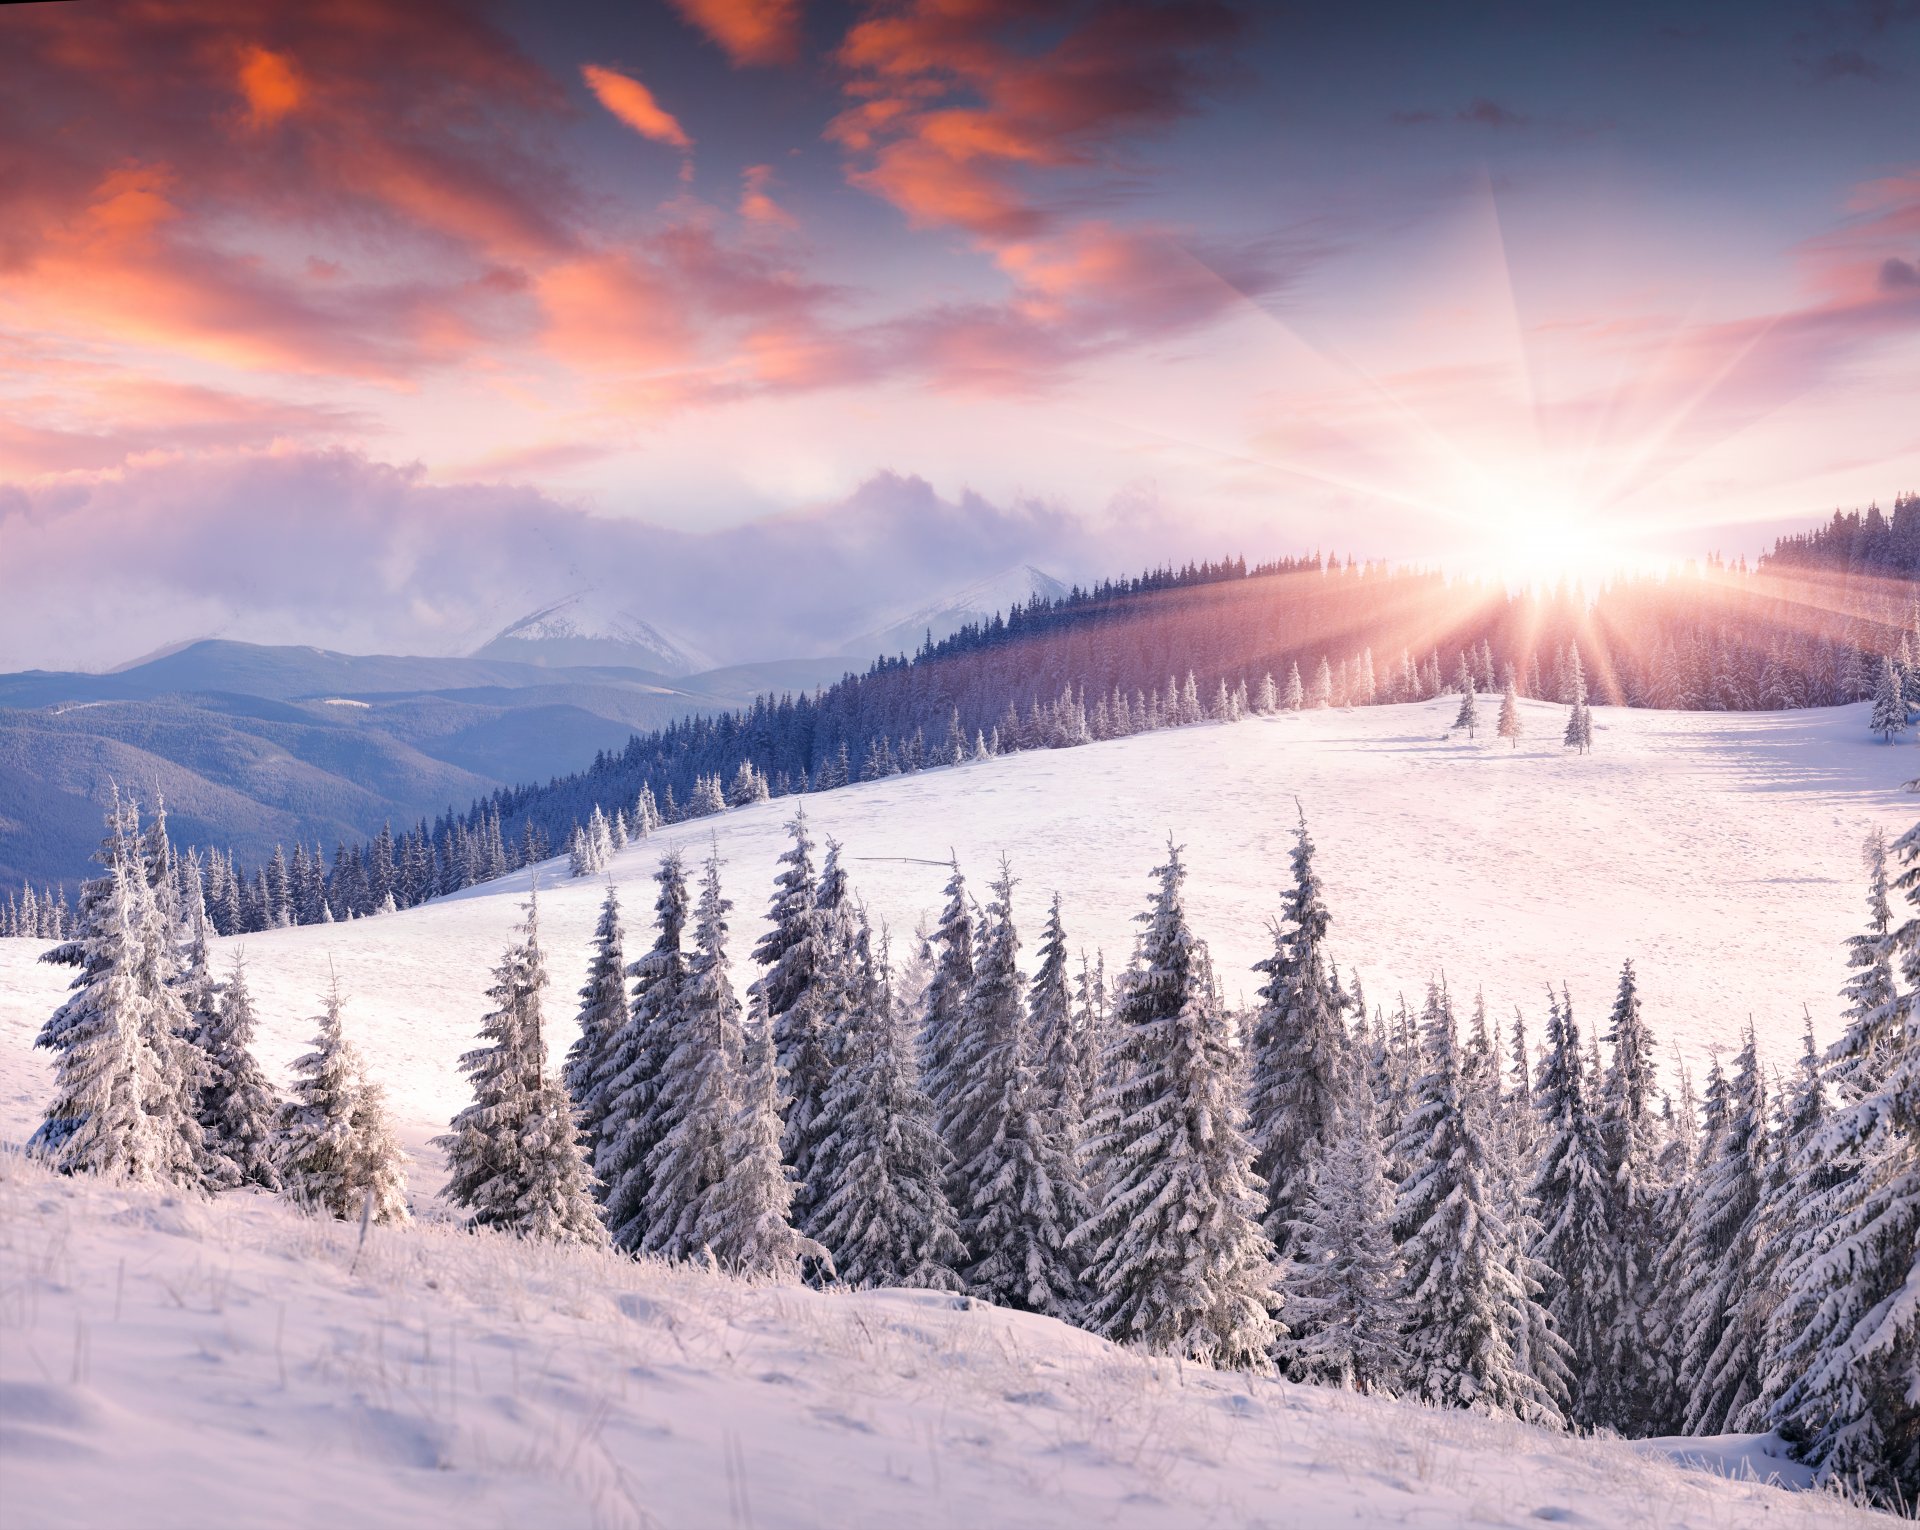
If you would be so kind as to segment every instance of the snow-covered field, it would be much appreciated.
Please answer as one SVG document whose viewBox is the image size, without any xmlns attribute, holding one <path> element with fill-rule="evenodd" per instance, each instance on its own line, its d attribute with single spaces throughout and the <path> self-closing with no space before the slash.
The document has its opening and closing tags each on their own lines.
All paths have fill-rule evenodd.
<svg viewBox="0 0 1920 1530">
<path fill-rule="evenodd" d="M 1567 1525 L 1642 1530 L 1784 1530 L 1876 1522 L 1822 1494 L 1793 1494 L 1674 1465 L 1657 1452 L 1144 1358 L 1054 1322 L 922 1292 L 817 1293 L 427 1226 L 373 1230 L 355 1266 L 355 1228 L 311 1220 L 253 1192 L 204 1201 L 57 1177 L 8 1153 L 0 1170 L 0 1521 L 17 1530 L 311 1526 L 614 1527 L 909 1529 L 916 1527 L 1236 1527 Z"/>
<path fill-rule="evenodd" d="M 1429 976 L 1444 975 L 1464 1008 L 1481 986 L 1496 1017 L 1523 1006 L 1537 1041 L 1549 982 L 1567 982 L 1583 1025 L 1604 1024 L 1622 959 L 1634 958 L 1650 1024 L 1698 1065 L 1711 1047 L 1732 1048 L 1751 1014 L 1767 1051 L 1783 1064 L 1797 1051 L 1803 1004 L 1823 1041 L 1836 1033 L 1845 940 L 1865 918 L 1858 848 L 1870 826 L 1904 830 L 1920 808 L 1900 784 L 1920 773 L 1920 749 L 1873 742 L 1861 707 L 1773 714 L 1687 714 L 1601 709 L 1595 753 L 1577 758 L 1559 747 L 1564 708 L 1528 702 L 1522 747 L 1445 737 L 1456 703 L 1445 701 L 1211 725 L 895 778 L 803 799 L 816 839 L 840 838 L 858 891 L 902 940 L 922 913 L 937 913 L 952 848 L 980 896 L 1003 851 L 1020 879 L 1015 905 L 1030 953 L 1053 889 L 1062 891 L 1070 939 L 1122 964 L 1169 834 L 1187 849 L 1189 908 L 1231 998 L 1251 1000 L 1288 864 L 1298 797 L 1307 811 L 1333 913 L 1332 946 L 1343 968 L 1358 967 L 1370 1003 L 1391 1006 L 1402 990 L 1416 1006 Z M 409 1145 L 418 1149 L 466 1100 L 455 1064 L 485 1010 L 484 987 L 527 894 L 526 872 L 417 909 L 351 925 L 287 930 L 219 942 L 218 967 L 243 948 L 261 1021 L 260 1057 L 276 1073 L 305 1047 L 330 967 L 348 995 L 348 1028 L 389 1090 Z M 779 800 L 667 829 L 616 858 L 631 958 L 650 941 L 654 867 L 670 844 L 699 859 L 717 836 L 732 913 L 737 977 L 744 986 L 793 802 Z M 0 941 L 0 1140 L 22 1141 L 46 1099 L 48 1067 L 29 1043 L 71 974 L 37 964 L 29 944 Z M 554 1047 L 565 1047 L 603 885 L 543 867 L 540 907 L 549 960 Z"/>
<path fill-rule="evenodd" d="M 469 1237 L 441 1224 L 374 1232 L 355 1271 L 352 1228 L 311 1222 L 250 1193 L 208 1203 L 52 1176 L 0 1152 L 0 1516 L 8 1526 L 362 1524 L 761 1526 L 1532 1524 L 1732 1527 L 1839 1523 L 1852 1516 L 1832 1500 L 1723 1482 L 1647 1451 L 1148 1361 L 1052 1323 L 909 1293 L 820 1294 Z M 1444 738 L 1451 702 L 1209 726 L 893 779 L 806 799 L 816 838 L 842 839 L 858 891 L 901 934 L 938 905 L 950 846 L 980 889 L 1004 850 L 1022 880 L 1016 906 L 1031 945 L 1052 889 L 1063 892 L 1071 936 L 1120 964 L 1168 834 L 1187 848 L 1191 912 L 1233 997 L 1251 996 L 1291 846 L 1296 794 L 1306 806 L 1333 908 L 1335 948 L 1380 1004 L 1442 972 L 1463 1000 L 1482 984 L 1496 1014 L 1522 1004 L 1538 1034 L 1545 983 L 1566 979 L 1583 1022 L 1603 1023 L 1621 958 L 1635 958 L 1651 1024 L 1696 1063 L 1753 1017 L 1777 1060 L 1796 1049 L 1803 1003 L 1824 1040 L 1835 1032 L 1844 939 L 1862 918 L 1858 847 L 1868 828 L 1911 825 L 1920 750 L 1871 743 L 1861 707 L 1770 716 L 1601 711 L 1596 753 L 1575 759 L 1558 747 L 1562 709 L 1529 704 L 1522 748 Z M 270 1073 L 305 1047 L 330 967 L 348 995 L 347 1027 L 391 1097 L 413 1164 L 414 1203 L 431 1218 L 442 1168 L 425 1143 L 466 1099 L 454 1059 L 471 1043 L 489 974 L 528 888 L 526 873 L 399 916 L 221 941 L 217 965 L 244 948 Z M 645 947 L 658 854 L 720 845 L 742 983 L 793 804 L 774 802 L 666 830 L 616 858 L 632 955 Z M 66 984 L 25 942 L 0 942 L 0 1142 L 22 1142 L 46 1101 L 49 1072 L 30 1040 Z M 564 1048 L 602 888 L 542 871 L 553 1048 Z M 1767 1465 L 1751 1445 L 1692 1442 L 1704 1460 Z"/>
</svg>

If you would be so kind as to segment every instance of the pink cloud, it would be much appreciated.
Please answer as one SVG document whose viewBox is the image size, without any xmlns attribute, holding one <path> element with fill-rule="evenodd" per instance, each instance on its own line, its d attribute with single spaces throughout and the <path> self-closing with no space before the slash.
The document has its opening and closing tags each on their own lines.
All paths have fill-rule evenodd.
<svg viewBox="0 0 1920 1530">
<path fill-rule="evenodd" d="M 771 166 L 761 164 L 749 166 L 743 173 L 743 187 L 739 209 L 741 216 L 751 222 L 791 229 L 799 228 L 798 220 L 772 198 L 767 189 L 774 177 Z"/>
<path fill-rule="evenodd" d="M 597 99 L 613 116 L 645 138 L 684 151 L 690 151 L 694 144 L 676 118 L 660 106 L 649 89 L 631 76 L 593 64 L 582 65 L 582 76 Z"/>
<path fill-rule="evenodd" d="M 735 65 L 779 65 L 792 63 L 798 54 L 801 0 L 672 0 L 681 15 L 723 49 Z"/>
</svg>

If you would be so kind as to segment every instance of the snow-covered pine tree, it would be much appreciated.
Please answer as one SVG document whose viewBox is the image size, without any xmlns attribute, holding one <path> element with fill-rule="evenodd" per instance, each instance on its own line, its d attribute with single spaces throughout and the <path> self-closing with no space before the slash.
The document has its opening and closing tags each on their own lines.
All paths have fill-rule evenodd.
<svg viewBox="0 0 1920 1530">
<path fill-rule="evenodd" d="M 595 802 L 585 831 L 589 845 L 588 867 L 590 872 L 597 874 L 605 870 L 611 861 L 613 850 L 611 830 L 608 820 L 601 806 Z"/>
<path fill-rule="evenodd" d="M 1768 1136 L 1771 1146 L 1756 1216 L 1756 1259 L 1752 1279 L 1755 1306 L 1763 1326 L 1757 1390 L 1739 1415 L 1729 1422 L 1741 1431 L 1764 1431 L 1772 1426 L 1774 1412 L 1788 1382 L 1776 1365 L 1777 1352 L 1792 1330 L 1785 1318 L 1791 1307 L 1794 1274 L 1804 1263 L 1821 1231 L 1828 1223 L 1829 1193 L 1856 1165 L 1820 1152 L 1823 1125 L 1827 1118 L 1826 1085 L 1809 1008 L 1804 1017 L 1802 1054 L 1789 1082 L 1776 1091 L 1777 1110 Z"/>
<path fill-rule="evenodd" d="M 1014 880 L 1004 858 L 985 917 L 955 1070 L 965 1080 L 955 1108 L 960 1133 L 955 1149 L 966 1154 L 954 1173 L 961 1238 L 972 1256 L 966 1272 L 971 1291 L 996 1304 L 1073 1320 L 1083 1304 L 1077 1255 L 1068 1253 L 1067 1238 L 1085 1219 L 1089 1208 L 1079 1192 L 1073 1142 L 1062 1138 L 1037 1076 L 1017 964 L 1018 938 L 1010 907 Z"/>
<path fill-rule="evenodd" d="M 1342 1104 L 1354 1087 L 1353 1072 L 1357 1064 L 1343 1018 L 1343 1004 L 1324 952 L 1330 916 L 1313 862 L 1314 848 L 1301 810 L 1291 857 L 1293 878 L 1280 921 L 1272 926 L 1274 951 L 1253 969 L 1267 975 L 1247 1052 L 1247 1134 L 1255 1152 L 1254 1168 L 1267 1187 L 1262 1224 L 1282 1254 L 1289 1249 L 1292 1228 L 1311 1190 L 1312 1177 L 1331 1139 Z"/>
<path fill-rule="evenodd" d="M 1334 692 L 1332 670 L 1328 659 L 1323 654 L 1314 684 L 1310 704 L 1317 709 L 1332 706 Z"/>
<path fill-rule="evenodd" d="M 1900 676 L 1891 657 L 1883 657 L 1873 696 L 1868 730 L 1881 736 L 1889 744 L 1907 729 L 1909 720 L 1908 709 Z"/>
<path fill-rule="evenodd" d="M 1607 1353 L 1599 1371 L 1604 1392 L 1598 1413 L 1610 1427 L 1634 1437 L 1650 1431 L 1656 1419 L 1655 1393 L 1671 1389 L 1672 1377 L 1663 1368 L 1655 1334 L 1656 1280 L 1663 1239 L 1661 1211 L 1666 1185 L 1660 1161 L 1665 1129 L 1657 1113 L 1655 1040 L 1644 1020 L 1632 960 L 1624 961 L 1606 1036 L 1612 1057 L 1599 1087 L 1599 1117 L 1608 1184 L 1617 1296 Z"/>
<path fill-rule="evenodd" d="M 1676 1373 L 1680 1394 L 1685 1400 L 1684 1431 L 1690 1434 L 1720 1434 L 1758 1391 L 1761 1323 L 1753 1298 L 1752 1274 L 1757 1257 L 1755 1214 L 1760 1201 L 1766 1153 L 1766 1101 L 1755 1036 L 1750 1025 L 1737 1055 L 1733 1080 L 1717 1073 L 1709 1092 L 1707 1147 L 1684 1235 L 1684 1276 Z"/>
<path fill-rule="evenodd" d="M 216 1164 L 220 1183 L 228 1187 L 249 1184 L 272 1190 L 279 1189 L 275 1137 L 280 1101 L 251 1052 L 256 1021 L 241 959 L 236 957 L 231 975 L 221 987 L 200 1037 L 208 1071 L 200 1096 L 198 1114 L 209 1158 Z"/>
<path fill-rule="evenodd" d="M 1284 1266 L 1282 1289 L 1288 1334 L 1276 1345 L 1276 1355 L 1294 1379 L 1391 1395 L 1398 1387 L 1404 1307 L 1400 1289 L 1403 1271 L 1391 1230 L 1393 1202 L 1371 1088 L 1350 1089 L 1335 1128 L 1316 1165 L 1307 1198 L 1291 1231 L 1292 1254 Z"/>
<path fill-rule="evenodd" d="M 1517 749 L 1517 744 L 1524 731 L 1523 719 L 1519 708 L 1514 674 L 1510 664 L 1506 669 L 1501 705 L 1497 722 L 1497 736 L 1509 741 L 1511 748 Z"/>
<path fill-rule="evenodd" d="M 1305 703 L 1305 693 L 1297 660 L 1290 662 L 1283 703 L 1287 711 L 1297 712 L 1303 710 Z"/>
<path fill-rule="evenodd" d="M 1513 1238 L 1488 1189 L 1483 1145 L 1469 1128 L 1453 1014 L 1445 995 L 1436 985 L 1430 988 L 1421 1032 L 1426 1066 L 1397 1154 L 1409 1167 L 1396 1198 L 1395 1229 L 1405 1270 L 1400 1290 L 1405 1306 L 1402 1376 L 1408 1391 L 1432 1403 L 1557 1425 L 1564 1421 L 1564 1382 L 1553 1384 L 1556 1367 L 1564 1378 L 1565 1351 L 1540 1312 Z M 1530 1352 L 1538 1340 L 1548 1353 Z"/>
<path fill-rule="evenodd" d="M 617 888 L 610 878 L 595 929 L 586 983 L 579 992 L 581 1003 L 578 1018 L 580 1033 L 568 1051 L 562 1077 L 577 1114 L 583 1144 L 589 1163 L 599 1163 L 604 1124 L 612 1103 L 611 1082 L 615 1072 L 616 1042 L 628 1019 L 622 927 Z"/>
<path fill-rule="evenodd" d="M 796 1219 L 808 1226 L 808 1204 L 813 1191 L 814 1160 L 824 1129 L 822 1110 L 833 1068 L 829 1047 L 835 1017 L 825 1011 L 818 970 L 826 942 L 804 809 L 798 806 L 787 826 L 792 841 L 781 857 L 767 916 L 770 926 L 754 949 L 753 959 L 767 969 L 748 991 L 762 1002 L 772 1027 L 777 1062 L 785 1074 L 790 1100 L 782 1149 L 798 1180 Z"/>
<path fill-rule="evenodd" d="M 661 1079 L 666 1059 L 674 1047 L 686 975 L 686 958 L 681 948 L 690 905 L 683 860 L 677 848 L 663 856 L 656 870 L 656 938 L 649 952 L 628 968 L 634 985 L 626 1020 L 611 1040 L 597 1099 L 586 1102 L 588 1110 L 600 1112 L 600 1139 L 593 1163 L 604 1207 L 603 1216 L 615 1246 L 632 1252 L 640 1248 L 647 1232 L 647 1201 L 650 1184 L 649 1160 L 663 1133 L 660 1111 Z"/>
<path fill-rule="evenodd" d="M 921 1083 L 931 1103 L 936 1128 L 956 1161 L 956 1100 L 964 1081 L 956 1073 L 955 1058 L 961 1039 L 967 996 L 973 985 L 975 942 L 974 918 L 965 880 L 955 857 L 950 860 L 951 873 L 944 890 L 947 901 L 931 938 L 935 956 L 934 970 L 923 997 L 918 1034 L 918 1053 Z"/>
<path fill-rule="evenodd" d="M 137 814 L 116 800 L 109 816 L 108 877 L 88 883 L 79 935 L 60 955 L 80 966 L 68 997 L 44 1025 L 35 1044 L 55 1049 L 55 1096 L 29 1146 L 63 1170 L 120 1174 L 135 1180 L 195 1184 L 203 1182 L 208 1166 L 198 1117 L 187 1108 L 203 1080 L 193 1067 L 200 1054 L 184 1041 L 190 1018 L 173 984 L 176 971 L 169 932 L 148 884 L 137 841 Z"/>
<path fill-rule="evenodd" d="M 1255 694 L 1254 709 L 1262 715 L 1270 715 L 1279 709 L 1279 693 L 1271 671 L 1264 674 Z"/>
<path fill-rule="evenodd" d="M 1264 1190 L 1252 1169 L 1237 1067 L 1205 946 L 1187 926 L 1181 890 L 1185 872 L 1177 848 L 1170 843 L 1141 939 L 1138 968 L 1125 985 L 1109 1042 L 1108 1075 L 1089 1119 L 1089 1150 L 1109 1166 L 1101 1206 L 1073 1237 L 1087 1254 L 1088 1324 L 1105 1336 L 1219 1365 L 1263 1369 L 1280 1330 L 1272 1314 L 1278 1303 L 1274 1247 L 1259 1226 Z"/>
<path fill-rule="evenodd" d="M 371 1200 L 372 1220 L 384 1224 L 408 1221 L 404 1174 L 405 1157 L 394 1135 L 380 1089 L 368 1080 L 357 1049 L 343 1034 L 343 1003 L 336 979 L 329 984 L 314 1050 L 293 1062 L 295 1081 L 279 1117 L 276 1145 L 282 1192 L 297 1205 L 344 1220 L 360 1216 Z"/>
<path fill-rule="evenodd" d="M 1018 939 L 1012 924 L 1010 904 L 1011 873 L 1003 856 L 998 879 L 992 885 L 992 899 L 980 918 L 972 941 L 971 978 L 960 998 L 944 1069 L 949 1080 L 942 1123 L 943 1137 L 952 1156 L 949 1197 L 954 1206 L 961 1236 L 975 1261 L 992 1254 L 976 1240 L 975 1228 L 981 1214 L 975 1195 L 987 1187 L 979 1177 L 987 1167 L 976 1160 L 1003 1129 L 1021 1055 L 1020 977 L 1016 966 Z"/>
<path fill-rule="evenodd" d="M 1565 992 L 1550 1005 L 1546 1066 L 1533 1098 L 1542 1123 L 1542 1143 L 1531 1191 L 1534 1218 L 1538 1227 L 1530 1253 L 1550 1272 L 1548 1308 L 1555 1330 L 1570 1350 L 1571 1378 L 1568 1420 L 1582 1430 L 1613 1421 L 1606 1410 L 1612 1400 L 1607 1369 L 1623 1294 L 1617 1276 L 1619 1253 L 1601 1124 L 1594 1112 L 1584 1068 L 1579 1031 Z"/>
<path fill-rule="evenodd" d="M 1077 1101 L 1080 1119 L 1079 1141 L 1082 1176 L 1091 1200 L 1097 1201 L 1096 1175 L 1085 1151 L 1085 1121 L 1099 1083 L 1107 1039 L 1109 1012 L 1104 953 L 1091 962 L 1083 949 L 1080 955 L 1080 969 L 1075 985 L 1074 1022 L 1078 1040 Z"/>
<path fill-rule="evenodd" d="M 914 1040 L 895 1002 L 885 944 L 876 963 L 864 925 L 856 936 L 858 987 L 840 1030 L 840 1061 L 832 1075 L 822 1117 L 831 1127 L 819 1150 L 824 1179 L 815 1215 L 819 1241 L 830 1251 L 840 1280 L 851 1287 L 904 1286 L 960 1291 L 965 1287 L 958 1271 L 967 1258 L 945 1188 L 949 1156 L 932 1120 L 931 1105 L 914 1080 Z"/>
<path fill-rule="evenodd" d="M 749 1008 L 743 1031 L 737 1106 L 724 1140 L 725 1175 L 709 1194 L 702 1229 L 706 1248 L 721 1268 L 738 1275 L 787 1283 L 798 1281 L 806 1262 L 832 1266 L 826 1247 L 796 1231 L 791 1220 L 796 1184 L 781 1152 L 784 1097 L 769 1024 L 758 1001 Z"/>
<path fill-rule="evenodd" d="M 448 1133 L 434 1141 L 446 1151 L 449 1173 L 445 1198 L 469 1212 L 469 1223 L 540 1241 L 599 1244 L 607 1240 L 591 1190 L 592 1180 L 569 1096 L 546 1065 L 540 994 L 548 982 L 538 936 L 537 900 L 529 899 L 522 931 L 507 947 L 487 994 L 496 1007 L 482 1021 L 480 1036 L 488 1044 L 464 1054 L 459 1066 L 472 1082 L 474 1100 L 454 1117 Z"/>
<path fill-rule="evenodd" d="M 732 905 L 721 893 L 717 841 L 706 863 L 695 913 L 695 948 L 689 962 L 673 1051 L 666 1060 L 660 1094 L 664 1134 L 649 1158 L 648 1228 L 642 1250 L 673 1259 L 696 1259 L 706 1249 L 712 1224 L 710 1198 L 727 1174 L 726 1144 L 739 1104 L 743 1049 L 740 1008 L 728 971 L 726 915 Z"/>
<path fill-rule="evenodd" d="M 1027 1025 L 1040 1108 L 1051 1118 L 1052 1130 L 1078 1149 L 1084 1123 L 1088 1071 L 1085 1050 L 1088 1039 L 1077 1016 L 1067 974 L 1068 957 L 1060 894 L 1054 894 L 1038 951 L 1039 963 L 1027 994 Z M 1083 979 L 1091 981 L 1083 958 Z"/>
<path fill-rule="evenodd" d="M 1867 935 L 1855 937 L 1846 1029 L 1828 1053 L 1828 1076 L 1840 1098 L 1814 1143 L 1824 1159 L 1847 1169 L 1816 1202 L 1820 1233 L 1793 1272 L 1772 1361 L 1779 1397 L 1773 1415 L 1805 1441 L 1801 1452 L 1825 1481 L 1843 1484 L 1894 1508 L 1920 1503 L 1920 1265 L 1913 1253 L 1920 1245 L 1920 824 L 1893 845 L 1904 867 L 1893 883 L 1912 912 L 1895 926 L 1884 886 L 1884 860 L 1869 845 L 1870 919 Z M 1895 976 L 1896 991 L 1874 1002 L 1886 988 L 1875 975 L 1883 961 Z"/>
<path fill-rule="evenodd" d="M 1583 694 L 1577 694 L 1570 707 L 1568 722 L 1563 735 L 1563 746 L 1582 754 L 1589 752 L 1592 742 L 1591 710 Z"/>
</svg>

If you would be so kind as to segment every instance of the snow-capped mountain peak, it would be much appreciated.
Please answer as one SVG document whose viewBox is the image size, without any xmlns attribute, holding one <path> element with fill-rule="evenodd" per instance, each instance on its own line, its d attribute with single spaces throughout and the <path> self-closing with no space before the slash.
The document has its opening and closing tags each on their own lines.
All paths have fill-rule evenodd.
<svg viewBox="0 0 1920 1530">
<path fill-rule="evenodd" d="M 690 642 L 661 628 L 632 608 L 621 592 L 588 588 L 537 609 L 506 627 L 472 656 L 554 666 L 577 665 L 623 665 L 676 677 L 713 667 L 708 657 Z"/>
</svg>

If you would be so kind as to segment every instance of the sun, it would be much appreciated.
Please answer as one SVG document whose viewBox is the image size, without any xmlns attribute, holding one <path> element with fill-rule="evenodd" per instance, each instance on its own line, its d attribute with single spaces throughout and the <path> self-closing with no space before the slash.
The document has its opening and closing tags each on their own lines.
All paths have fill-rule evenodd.
<svg viewBox="0 0 1920 1530">
<path fill-rule="evenodd" d="M 1617 516 L 1558 487 L 1556 475 L 1529 472 L 1479 482 L 1473 510 L 1464 517 L 1470 527 L 1466 560 L 1473 572 L 1502 580 L 1512 587 L 1551 587 L 1559 584 L 1595 586 L 1615 574 L 1649 571 L 1656 561 Z"/>
<path fill-rule="evenodd" d="M 1480 562 L 1484 568 L 1512 585 L 1548 586 L 1561 582 L 1591 582 L 1613 570 L 1618 561 L 1618 549 L 1591 523 L 1549 513 L 1521 518 L 1499 517 L 1491 527 Z"/>
</svg>

